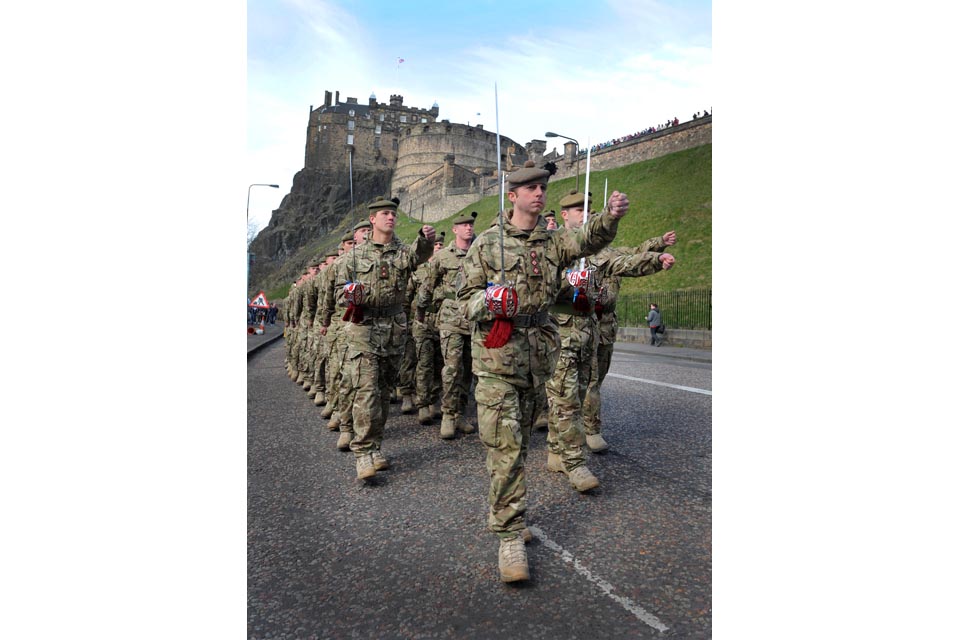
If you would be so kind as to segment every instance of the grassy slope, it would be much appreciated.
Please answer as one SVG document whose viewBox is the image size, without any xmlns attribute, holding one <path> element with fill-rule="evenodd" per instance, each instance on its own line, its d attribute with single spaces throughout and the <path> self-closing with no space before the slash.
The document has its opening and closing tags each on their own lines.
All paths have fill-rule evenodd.
<svg viewBox="0 0 960 640">
<path fill-rule="evenodd" d="M 699 147 L 611 170 L 591 172 L 590 187 L 596 207 L 603 196 L 605 179 L 608 184 L 608 194 L 618 189 L 630 198 L 630 212 L 621 222 L 614 246 L 635 245 L 672 229 L 677 232 L 679 242 L 670 249 L 678 261 L 672 270 L 645 278 L 625 278 L 621 289 L 623 293 L 662 291 L 711 287 L 712 144 Z M 496 220 L 499 196 L 490 196 L 464 210 L 478 212 L 477 232 L 485 229 Z M 577 184 L 574 177 L 549 183 L 546 208 L 559 211 L 559 200 Z M 420 226 L 419 222 L 403 217 L 396 233 L 406 242 L 412 241 Z M 433 224 L 439 231 L 447 231 L 447 241 L 451 238 L 451 221 L 456 215 Z M 586 177 L 581 175 L 581 187 Z M 585 161 L 580 166 L 585 171 Z"/>
<path fill-rule="evenodd" d="M 599 207 L 604 191 L 604 180 L 608 182 L 608 195 L 616 189 L 628 195 L 631 203 L 629 214 L 621 221 L 614 246 L 636 245 L 651 237 L 673 230 L 677 231 L 678 241 L 669 251 L 678 259 L 673 269 L 647 278 L 624 278 L 620 295 L 641 292 L 653 292 L 712 287 L 711 255 L 712 249 L 712 145 L 708 144 L 654 159 L 605 171 L 591 171 L 590 191 L 594 194 L 594 204 Z M 466 208 L 463 212 L 478 211 L 477 233 L 487 228 L 496 220 L 499 196 L 490 196 Z M 550 182 L 547 197 L 547 208 L 559 212 L 559 200 L 577 184 L 575 177 Z M 405 243 L 413 240 L 422 224 L 401 212 L 396 233 Z M 437 230 L 447 232 L 447 242 L 451 239 L 452 220 L 457 214 L 432 224 Z M 337 232 L 318 244 L 316 251 L 332 246 L 343 232 Z M 282 299 L 290 286 L 286 285 L 267 294 L 269 299 Z M 350 217 L 350 227 L 357 218 L 357 214 Z M 585 162 L 581 160 L 581 169 L 585 171 Z M 586 179 L 581 174 L 581 187 Z M 341 226 L 348 228 L 346 221 Z"/>
</svg>

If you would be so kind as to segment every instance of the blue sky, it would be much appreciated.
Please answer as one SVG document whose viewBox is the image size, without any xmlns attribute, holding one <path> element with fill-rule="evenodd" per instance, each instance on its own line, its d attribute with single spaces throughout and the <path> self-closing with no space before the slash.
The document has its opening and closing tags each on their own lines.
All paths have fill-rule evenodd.
<svg viewBox="0 0 960 640">
<path fill-rule="evenodd" d="M 710 1 L 666 2 L 635 0 L 527 2 L 482 1 L 469 3 L 308 0 L 251 0 L 247 6 L 247 99 L 248 170 L 246 183 L 278 183 L 281 189 L 253 188 L 249 218 L 262 229 L 291 186 L 293 176 L 302 166 L 308 108 L 322 104 L 326 90 L 366 101 L 373 92 L 382 103 L 393 93 L 402 93 L 406 105 L 429 108 L 437 101 L 442 119 L 496 128 L 494 84 L 499 94 L 500 133 L 522 144 L 550 130 L 575 138 L 584 146 L 609 140 L 676 117 L 687 121 L 695 112 L 711 108 L 712 15 Z M 548 150 L 563 143 L 562 138 L 548 139 Z"/>
</svg>

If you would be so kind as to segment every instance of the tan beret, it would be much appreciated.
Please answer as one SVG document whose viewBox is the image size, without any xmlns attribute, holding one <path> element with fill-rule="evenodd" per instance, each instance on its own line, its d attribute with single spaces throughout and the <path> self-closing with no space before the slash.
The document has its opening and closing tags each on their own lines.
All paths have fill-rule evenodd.
<svg viewBox="0 0 960 640">
<path fill-rule="evenodd" d="M 454 219 L 452 223 L 453 225 L 467 223 L 474 224 L 479 212 L 474 211 L 469 214 L 464 214 Z"/>
<path fill-rule="evenodd" d="M 584 203 L 584 194 L 572 189 L 569 193 L 560 200 L 560 204 L 561 208 L 566 209 L 576 207 L 582 207 Z M 592 193 L 590 193 L 590 203 L 592 206 Z"/>
<path fill-rule="evenodd" d="M 524 163 L 523 168 L 511 173 L 505 178 L 509 189 L 526 184 L 541 184 L 546 185 L 549 179 L 550 175 L 549 171 L 542 169 L 536 169 L 533 161 L 529 160 Z"/>
</svg>

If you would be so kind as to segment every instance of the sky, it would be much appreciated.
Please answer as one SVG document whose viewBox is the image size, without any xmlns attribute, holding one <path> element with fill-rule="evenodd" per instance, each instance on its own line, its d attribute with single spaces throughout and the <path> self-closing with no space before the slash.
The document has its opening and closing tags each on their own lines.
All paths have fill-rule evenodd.
<svg viewBox="0 0 960 640">
<path fill-rule="evenodd" d="M 467 4 L 434 0 L 403 3 L 381 1 L 353 2 L 330 0 L 249 0 L 247 7 L 247 123 L 248 169 L 244 189 L 255 183 L 280 184 L 280 189 L 250 188 L 250 221 L 263 230 L 303 164 L 308 109 L 322 105 L 325 91 L 366 102 L 371 94 L 387 103 L 391 94 L 402 94 L 405 105 L 426 108 L 439 103 L 439 118 L 496 130 L 498 113 L 500 133 L 523 145 L 533 139 L 547 139 L 547 149 L 562 148 L 565 139 L 544 137 L 548 130 L 576 139 L 584 148 L 677 118 L 688 121 L 694 113 L 712 109 L 712 3 L 698 0 L 670 2 L 635 0 L 524 2 L 480 1 Z"/>
</svg>

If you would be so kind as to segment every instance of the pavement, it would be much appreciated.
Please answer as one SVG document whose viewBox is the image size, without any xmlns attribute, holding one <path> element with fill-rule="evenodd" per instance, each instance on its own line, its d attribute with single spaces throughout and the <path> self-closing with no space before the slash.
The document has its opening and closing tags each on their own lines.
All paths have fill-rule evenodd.
<svg viewBox="0 0 960 640">
<path fill-rule="evenodd" d="M 401 415 L 399 403 L 390 405 L 383 449 L 392 467 L 366 483 L 356 480 L 353 454 L 336 450 L 337 433 L 330 432 L 307 394 L 285 375 L 281 327 L 275 324 L 262 335 L 248 337 L 248 367 L 247 582 L 249 639 L 378 638 L 483 640 L 521 636 L 527 640 L 585 640 L 594 638 L 703 639 L 712 637 L 712 514 L 711 353 L 703 350 L 618 342 L 603 393 L 604 434 L 612 449 L 602 454 L 589 454 L 588 464 L 602 486 L 582 495 L 571 488 L 563 475 L 546 470 L 546 431 L 533 432 L 527 462 L 527 521 L 535 538 L 527 547 L 531 580 L 511 585 L 500 583 L 497 572 L 497 540 L 486 528 L 488 477 L 485 466 L 486 451 L 476 432 L 441 441 L 437 424 L 419 425 L 415 415 Z M 471 400 L 466 417 L 475 424 L 477 411 Z"/>
</svg>

